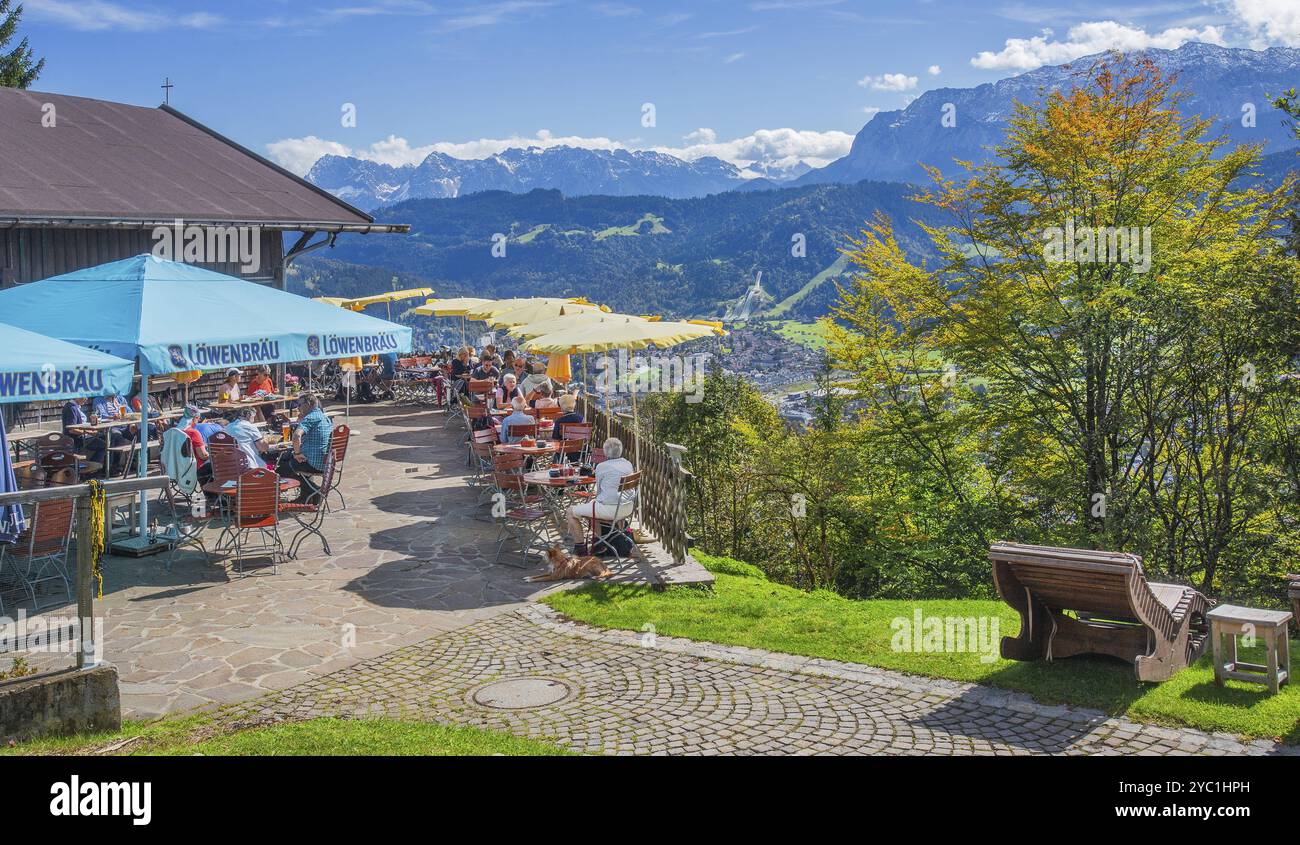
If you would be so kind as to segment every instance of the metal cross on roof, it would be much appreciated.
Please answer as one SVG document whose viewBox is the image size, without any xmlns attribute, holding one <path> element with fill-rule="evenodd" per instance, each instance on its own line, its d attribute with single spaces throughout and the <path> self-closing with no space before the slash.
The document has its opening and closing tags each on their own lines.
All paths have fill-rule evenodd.
<svg viewBox="0 0 1300 845">
<path fill-rule="evenodd" d="M 165 77 L 165 83 L 161 86 L 164 90 L 165 94 L 165 104 L 169 105 L 170 91 L 174 86 L 170 81 L 169 77 Z"/>
</svg>

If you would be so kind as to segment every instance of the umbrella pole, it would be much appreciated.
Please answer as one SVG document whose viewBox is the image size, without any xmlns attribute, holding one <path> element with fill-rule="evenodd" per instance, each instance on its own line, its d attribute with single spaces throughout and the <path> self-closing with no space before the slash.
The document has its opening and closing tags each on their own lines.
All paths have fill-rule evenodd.
<svg viewBox="0 0 1300 845">
<path fill-rule="evenodd" d="M 141 373 L 141 410 L 137 433 L 138 448 L 137 457 L 137 474 L 139 478 L 146 478 L 148 469 L 148 419 L 149 375 Z M 143 489 L 140 493 L 139 506 L 139 536 L 142 549 L 146 547 L 148 540 L 148 494 Z"/>
</svg>

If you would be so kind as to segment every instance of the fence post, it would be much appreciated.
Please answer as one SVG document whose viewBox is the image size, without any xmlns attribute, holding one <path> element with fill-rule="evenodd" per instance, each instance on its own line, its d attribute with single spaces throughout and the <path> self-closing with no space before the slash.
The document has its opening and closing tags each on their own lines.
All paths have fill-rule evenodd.
<svg viewBox="0 0 1300 845">
<path fill-rule="evenodd" d="M 93 543 L 91 539 L 92 527 L 92 508 L 90 496 L 83 495 L 76 498 L 77 549 L 76 560 L 77 610 L 80 638 L 80 646 L 75 664 L 79 670 L 86 667 L 88 659 L 93 661 L 96 647 L 93 613 Z"/>
</svg>

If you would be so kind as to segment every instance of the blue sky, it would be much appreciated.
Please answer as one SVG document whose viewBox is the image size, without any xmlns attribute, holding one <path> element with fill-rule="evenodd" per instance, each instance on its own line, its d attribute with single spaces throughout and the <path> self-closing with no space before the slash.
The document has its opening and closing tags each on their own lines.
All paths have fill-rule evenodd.
<svg viewBox="0 0 1300 845">
<path fill-rule="evenodd" d="M 173 106 L 300 172 L 323 152 L 354 153 L 390 163 L 417 161 L 434 148 L 463 157 L 483 157 L 511 144 L 565 142 L 594 147 L 658 148 L 691 158 L 710 153 L 735 161 L 801 158 L 817 164 L 840 156 L 874 110 L 898 109 L 927 88 L 970 86 L 1112 47 L 1175 46 L 1190 39 L 1244 46 L 1300 46 L 1300 0 L 1159 0 L 1117 5 L 947 0 L 773 0 L 676 2 L 540 0 L 468 3 L 457 0 L 225 0 L 165 3 L 148 0 L 27 0 L 23 32 L 48 65 L 36 89 L 156 106 L 164 76 L 174 81 Z M 345 102 L 356 105 L 356 127 L 341 125 Z M 644 103 L 655 106 L 655 126 L 642 125 Z"/>
</svg>

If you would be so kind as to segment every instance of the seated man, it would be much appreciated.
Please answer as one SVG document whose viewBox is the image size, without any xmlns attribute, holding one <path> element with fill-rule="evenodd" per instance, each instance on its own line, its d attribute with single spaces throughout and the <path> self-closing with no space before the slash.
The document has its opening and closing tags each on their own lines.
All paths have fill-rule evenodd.
<svg viewBox="0 0 1300 845">
<path fill-rule="evenodd" d="M 536 419 L 526 413 L 527 406 L 522 397 L 516 396 L 511 401 L 512 412 L 501 421 L 501 442 L 508 444 L 516 443 L 522 440 L 523 435 L 511 435 L 511 426 L 528 425 L 536 425 Z"/>
<path fill-rule="evenodd" d="M 277 472 L 281 477 L 298 479 L 300 486 L 296 502 L 305 503 L 319 496 L 319 489 L 310 476 L 323 474 L 329 452 L 333 425 L 321 408 L 319 400 L 314 394 L 307 393 L 298 398 L 299 422 L 292 435 L 292 450 L 283 454 L 277 464 Z"/>
<path fill-rule="evenodd" d="M 471 372 L 471 378 L 478 380 L 488 380 L 497 381 L 500 376 L 500 372 L 496 366 L 495 359 L 489 354 L 485 354 L 479 366 Z"/>
<path fill-rule="evenodd" d="M 199 431 L 198 426 L 201 416 L 197 407 L 191 404 L 185 407 L 183 414 L 175 426 L 184 433 L 191 443 L 191 451 L 197 465 L 197 476 L 199 485 L 210 483 L 213 479 L 213 472 L 207 447 L 206 440 Z"/>
<path fill-rule="evenodd" d="M 563 393 L 555 400 L 562 413 L 554 421 L 558 433 L 561 426 L 566 423 L 580 424 L 584 422 L 584 416 L 576 410 L 577 402 L 577 397 L 569 393 Z"/>
<path fill-rule="evenodd" d="M 118 446 L 126 445 L 127 441 L 117 429 L 111 429 L 101 433 L 85 427 L 94 424 L 82 404 L 75 399 L 70 399 L 62 407 L 62 431 L 72 438 L 76 449 L 83 451 L 89 461 L 99 464 L 106 469 L 107 449 L 109 445 Z"/>
<path fill-rule="evenodd" d="M 264 454 L 268 438 L 253 422 L 257 412 L 253 407 L 239 409 L 237 417 L 227 425 L 225 430 L 235 441 L 238 447 L 241 466 L 240 472 L 269 466 Z"/>
<path fill-rule="evenodd" d="M 553 436 L 557 439 L 563 439 L 563 428 L 564 424 L 580 424 L 584 422 L 584 418 L 582 414 L 576 411 L 577 399 L 574 395 L 567 393 L 562 393 L 556 401 L 562 413 L 554 419 Z M 570 462 L 578 460 L 581 456 L 581 452 L 566 452 L 563 460 Z"/>
<path fill-rule="evenodd" d="M 575 548 L 585 541 L 582 519 L 590 519 L 594 521 L 615 522 L 631 515 L 635 501 L 634 492 L 620 493 L 619 487 L 621 480 L 635 471 L 631 462 L 622 457 L 623 445 L 619 439 L 610 437 L 602 446 L 606 459 L 595 467 L 595 494 L 592 500 L 571 506 L 566 512 L 566 521 L 569 535 Z"/>
</svg>

